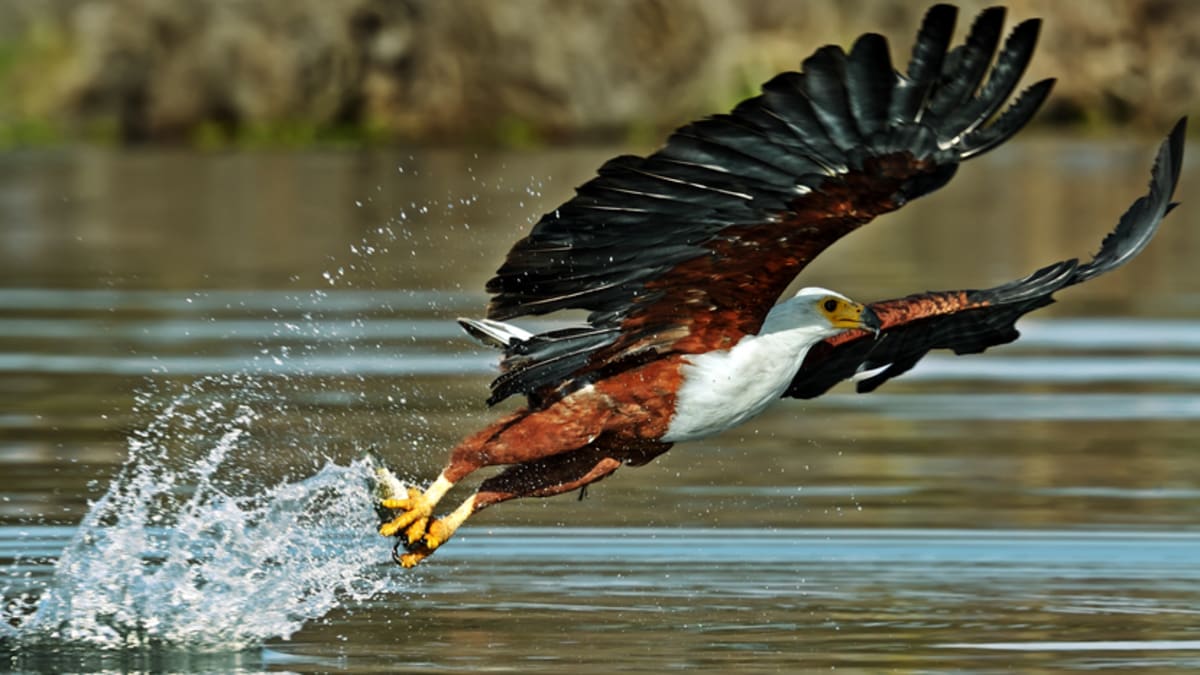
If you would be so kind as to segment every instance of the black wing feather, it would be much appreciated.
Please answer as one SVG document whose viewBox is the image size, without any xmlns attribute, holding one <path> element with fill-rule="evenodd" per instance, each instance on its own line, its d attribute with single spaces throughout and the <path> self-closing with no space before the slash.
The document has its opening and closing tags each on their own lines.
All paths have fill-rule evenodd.
<svg viewBox="0 0 1200 675">
<path fill-rule="evenodd" d="M 977 129 L 965 137 L 963 155 L 965 159 L 974 157 L 989 151 L 1005 141 L 1026 125 L 1048 96 L 1055 82 L 1053 79 L 1045 79 L 1038 82 L 1023 91 L 1011 105 L 990 125 Z"/>
<path fill-rule="evenodd" d="M 803 91 L 811 103 L 812 111 L 826 132 L 827 136 L 841 152 L 860 146 L 863 140 L 859 133 L 854 117 L 850 110 L 846 84 L 847 76 L 845 54 L 840 47 L 830 45 L 819 49 L 802 64 L 803 79 L 802 83 Z"/>
<path fill-rule="evenodd" d="M 866 34 L 859 38 L 854 45 L 847 60 L 847 71 L 846 85 L 850 110 L 861 138 L 870 139 L 886 129 L 891 98 L 898 76 L 893 69 L 886 39 L 877 34 Z"/>
<path fill-rule="evenodd" d="M 926 99 L 942 73 L 942 67 L 953 33 L 958 11 L 956 7 L 942 4 L 933 6 L 926 15 L 913 48 L 907 74 L 898 84 L 889 109 L 889 118 L 895 122 L 919 118 L 920 113 L 926 104 Z"/>
<path fill-rule="evenodd" d="M 580 188 L 577 197 L 544 216 L 526 238 L 517 243 L 486 289 L 494 295 L 487 315 L 495 320 L 575 308 L 610 316 L 626 316 L 643 306 L 632 288 L 608 286 L 610 293 L 586 292 L 601 285 L 581 282 L 577 291 L 561 297 L 547 290 L 551 267 L 593 270 L 597 278 L 605 277 L 604 251 L 614 246 L 640 247 L 648 271 L 645 282 L 658 281 L 658 250 L 641 244 L 645 232 L 671 231 L 680 245 L 691 246 L 695 257 L 706 256 L 728 227 L 770 222 L 797 199 L 796 186 L 816 190 L 858 168 L 871 150 L 901 154 L 926 163 L 928 171 L 946 179 L 950 167 L 1007 139 L 1032 115 L 1049 85 L 1034 85 L 1040 96 L 1024 95 L 993 124 L 961 139 L 958 130 L 919 122 L 924 106 L 946 89 L 964 90 L 950 98 L 956 101 L 972 94 L 981 74 L 940 70 L 956 11 L 940 4 L 929 11 L 919 36 L 908 78 L 899 77 L 892 68 L 882 37 L 861 39 L 848 66 L 846 54 L 838 47 L 824 47 L 804 62 L 804 72 L 780 74 L 764 85 L 762 95 L 741 103 L 732 113 L 684 127 L 670 137 L 664 148 L 639 162 L 630 156 L 606 165 L 600 175 Z M 680 233 L 673 229 L 698 220 L 685 217 L 676 200 L 631 205 L 622 194 L 602 193 L 600 189 L 618 182 L 622 188 L 651 193 L 667 178 L 710 192 L 702 226 L 688 226 Z M 867 147 L 859 128 L 874 129 L 885 109 L 889 120 Z M 998 31 L 996 13 L 984 13 L 974 30 Z M 998 87 L 985 92 L 993 97 L 982 109 L 1002 106 L 1004 89 Z M 898 205 L 914 197 L 902 189 L 892 196 Z M 542 243 L 549 241 L 568 250 L 543 253 Z M 939 185 L 943 180 L 922 184 L 922 193 Z M 774 297 L 762 301 L 762 316 L 774 302 Z M 890 80 L 892 92 L 884 94 L 880 84 Z M 971 53 L 987 51 L 987 44 L 971 47 Z M 544 254 L 550 257 L 548 264 L 537 264 Z"/>
<path fill-rule="evenodd" d="M 776 76 L 763 85 L 761 96 L 744 101 L 735 108 L 733 114 L 740 118 L 750 120 L 757 116 L 772 116 L 783 122 L 789 131 L 789 135 L 778 134 L 775 138 L 799 141 L 798 150 L 825 167 L 827 173 L 832 176 L 845 169 L 845 165 L 840 161 L 841 150 L 819 121 L 807 96 L 804 92 L 804 75 L 794 72 L 785 72 Z"/>
<path fill-rule="evenodd" d="M 947 127 L 959 129 L 959 133 L 969 133 L 994 115 L 1015 90 L 1029 63 L 1040 32 L 1041 21 L 1034 19 L 1020 23 L 1009 36 L 979 96 L 948 116 L 945 123 Z"/>
<path fill-rule="evenodd" d="M 884 370 L 856 382 L 858 393 L 869 393 L 887 380 L 907 372 L 932 349 L 948 349 L 957 354 L 979 353 L 990 347 L 1012 342 L 1019 336 L 1013 324 L 1024 314 L 1052 303 L 1051 294 L 1069 283 L 1078 262 L 1069 260 L 1044 268 L 1025 278 L 995 288 L 980 290 L 924 293 L 871 305 L 875 311 L 886 314 L 889 308 L 919 307 L 924 304 L 949 310 L 944 314 L 934 310 L 918 318 L 887 327 L 877 338 L 856 338 L 837 345 L 822 343 L 812 349 L 784 395 L 797 398 L 815 398 L 840 382 L 877 369 Z"/>
<path fill-rule="evenodd" d="M 1181 170 L 1187 121 L 1186 117 L 1179 120 L 1159 149 L 1152 172 L 1148 193 L 1137 200 L 1122 216 L 1113 232 L 1104 239 L 1099 250 L 1092 261 L 1080 267 L 1076 284 L 1120 266 L 1138 254 L 1149 243 L 1162 219 L 1176 204 L 1170 201 L 1176 187 Z"/>
<path fill-rule="evenodd" d="M 1017 339 L 1016 321 L 1027 313 L 1052 303 L 1055 291 L 1086 281 L 1123 265 L 1143 250 L 1174 203 L 1170 201 L 1180 175 L 1187 118 L 1179 121 L 1159 149 L 1152 173 L 1148 193 L 1137 199 L 1121 217 L 1115 229 L 1106 236 L 1093 260 L 1080 265 L 1073 259 L 1047 266 L 1022 279 L 984 290 L 930 292 L 872 304 L 872 309 L 881 317 L 884 327 L 878 337 L 859 332 L 843 334 L 812 347 L 784 396 L 809 399 L 821 395 L 837 383 L 877 369 L 883 369 L 856 382 L 859 393 L 870 392 L 888 380 L 906 372 L 932 349 L 948 349 L 957 354 L 975 353 Z"/>
<path fill-rule="evenodd" d="M 927 12 L 905 76 L 895 72 L 884 37 L 868 34 L 856 41 L 848 56 L 840 47 L 823 47 L 803 62 L 802 72 L 782 73 L 763 85 L 762 94 L 738 105 L 733 111 L 684 126 L 671 135 L 663 148 L 647 157 L 622 156 L 603 165 L 598 176 L 579 188 L 575 197 L 540 219 L 528 236 L 516 243 L 486 289 L 493 294 L 487 317 L 498 320 L 575 308 L 588 311 L 587 322 L 606 337 L 572 339 L 577 349 L 562 351 L 558 342 L 532 342 L 504 360 L 504 379 L 494 389 L 493 400 L 515 393 L 569 390 L 597 371 L 651 352 L 662 353 L 689 339 L 683 352 L 755 331 L 778 296 L 805 264 L 837 239 L 874 217 L 942 186 L 962 161 L 1004 141 L 1026 123 L 1048 91 L 1048 83 L 1035 85 L 989 125 L 989 117 L 1003 107 L 1027 61 L 1037 32 L 1008 41 L 987 84 L 981 87 L 998 44 L 1003 13 L 988 9 L 974 22 L 967 44 L 946 58 L 957 11 L 941 4 Z M 692 319 L 700 313 L 723 318 L 697 326 Z M 960 119 L 964 106 L 971 110 L 970 119 Z"/>
<path fill-rule="evenodd" d="M 948 57 L 952 66 L 944 69 L 943 83 L 933 95 L 925 121 L 933 125 L 945 125 L 946 120 L 963 107 L 971 98 L 988 72 L 992 59 L 1001 37 L 1005 11 L 1003 7 L 990 7 L 980 13 L 973 23 L 965 44 L 954 49 Z"/>
</svg>

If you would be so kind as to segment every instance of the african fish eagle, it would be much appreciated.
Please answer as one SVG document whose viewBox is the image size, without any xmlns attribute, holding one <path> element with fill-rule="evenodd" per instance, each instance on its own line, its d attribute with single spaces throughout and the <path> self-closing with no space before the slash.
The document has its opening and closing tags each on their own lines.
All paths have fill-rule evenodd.
<svg viewBox="0 0 1200 675">
<path fill-rule="evenodd" d="M 1159 150 L 1148 192 L 1133 203 L 1090 261 L 1062 260 L 1015 281 L 986 289 L 921 293 L 863 305 L 827 289 L 807 288 L 776 305 L 776 301 L 806 264 L 838 239 L 874 218 L 945 185 L 961 163 L 1003 143 L 1028 122 L 1048 95 L 1054 80 L 1040 80 L 1007 105 L 1034 51 L 1041 23 L 1036 18 L 1020 23 L 1000 46 L 1005 9 L 987 8 L 974 21 L 964 44 L 948 49 L 958 10 L 937 4 L 925 16 L 905 73 L 894 71 L 884 36 L 863 34 L 848 53 L 833 45 L 818 49 L 797 72 L 780 73 L 730 113 L 694 122 L 675 131 L 661 149 L 646 157 L 621 156 L 609 161 L 570 200 L 548 213 L 516 244 L 486 288 L 492 295 L 486 319 L 460 321 L 469 334 L 504 351 L 488 405 L 519 394 L 527 404 L 461 441 L 429 488 L 402 490 L 393 475 L 381 469 L 381 535 L 398 537 L 393 557 L 410 568 L 446 542 L 470 515 L 493 504 L 519 497 L 544 497 L 582 488 L 626 465 L 644 465 L 677 442 L 705 438 L 746 421 L 780 397 L 812 398 L 848 378 L 864 393 L 905 372 L 933 348 L 971 354 L 1017 339 L 1016 319 L 1053 301 L 1052 293 L 1114 269 L 1141 252 L 1170 208 L 1182 158 L 1185 120 L 1179 122 Z M 447 492 L 477 468 L 507 465 L 450 513 L 435 520 L 432 511 Z M 533 335 L 505 320 L 572 309 L 587 310 L 586 323 Z"/>
</svg>

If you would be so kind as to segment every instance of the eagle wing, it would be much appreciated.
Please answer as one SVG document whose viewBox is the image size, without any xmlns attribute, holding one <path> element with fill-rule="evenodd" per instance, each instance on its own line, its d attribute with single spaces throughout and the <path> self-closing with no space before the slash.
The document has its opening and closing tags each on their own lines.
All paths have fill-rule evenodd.
<svg viewBox="0 0 1200 675">
<path fill-rule="evenodd" d="M 878 336 L 861 331 L 850 331 L 818 343 L 807 354 L 785 397 L 815 398 L 842 380 L 857 378 L 857 392 L 871 392 L 884 382 L 909 370 L 932 349 L 948 349 L 958 354 L 978 353 L 990 347 L 1014 341 L 1019 335 L 1014 323 L 1024 314 L 1054 302 L 1052 293 L 1120 267 L 1143 250 L 1157 230 L 1162 219 L 1175 205 L 1171 200 L 1180 174 L 1186 125 L 1186 117 L 1178 122 L 1158 151 L 1147 194 L 1137 199 L 1120 219 L 1115 229 L 1104 239 L 1097 254 L 1087 263 L 1068 260 L 1049 265 L 1022 279 L 988 289 L 921 293 L 869 305 L 880 318 L 882 329 Z"/>
<path fill-rule="evenodd" d="M 1037 40 L 1041 22 L 1032 19 L 1017 25 L 1000 49 L 1004 8 L 985 9 L 975 20 L 964 44 L 948 50 L 957 14 L 953 6 L 937 5 L 926 14 L 905 74 L 893 70 L 886 39 L 873 33 L 859 37 L 848 54 L 836 46 L 823 47 L 803 62 L 801 72 L 783 72 L 762 86 L 762 94 L 741 103 L 731 112 L 686 125 L 673 133 L 664 147 L 647 157 L 623 156 L 611 160 L 565 204 L 543 216 L 528 235 L 516 243 L 486 289 L 492 294 L 487 318 L 499 320 L 569 309 L 588 310 L 588 325 L 534 337 L 508 350 L 490 402 L 515 394 L 567 390 L 593 375 L 667 352 L 694 353 L 729 347 L 744 335 L 756 332 L 778 297 L 807 263 L 839 238 L 867 222 L 947 183 L 961 162 L 997 146 L 1025 125 L 1043 102 L 1054 81 L 1046 79 L 1026 89 L 1003 111 L 1026 68 Z"/>
</svg>

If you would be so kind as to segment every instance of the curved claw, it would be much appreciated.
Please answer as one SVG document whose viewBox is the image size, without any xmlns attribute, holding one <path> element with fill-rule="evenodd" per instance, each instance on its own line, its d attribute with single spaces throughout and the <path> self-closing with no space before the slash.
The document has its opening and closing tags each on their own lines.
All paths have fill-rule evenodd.
<svg viewBox="0 0 1200 675">
<path fill-rule="evenodd" d="M 392 557 L 395 562 L 405 568 L 412 568 L 435 551 L 453 535 L 453 529 L 447 524 L 445 519 L 436 519 L 431 521 L 423 536 L 414 541 L 398 540 L 393 549 Z M 404 552 L 400 552 L 403 546 Z"/>
<path fill-rule="evenodd" d="M 398 540 L 393 548 L 392 555 L 393 561 L 397 564 L 407 569 L 415 566 L 422 560 L 432 554 L 433 550 L 420 545 L 405 544 L 402 540 Z M 402 554 L 402 547 L 405 549 Z"/>
<path fill-rule="evenodd" d="M 411 568 L 430 555 L 449 540 L 463 523 L 475 510 L 475 502 L 473 498 L 465 501 L 455 510 L 444 517 L 431 520 L 423 534 L 418 540 L 410 540 L 407 544 L 402 541 L 397 543 L 393 550 L 393 559 L 399 564 L 407 568 Z M 405 549 L 404 553 L 400 552 L 401 546 Z"/>
</svg>

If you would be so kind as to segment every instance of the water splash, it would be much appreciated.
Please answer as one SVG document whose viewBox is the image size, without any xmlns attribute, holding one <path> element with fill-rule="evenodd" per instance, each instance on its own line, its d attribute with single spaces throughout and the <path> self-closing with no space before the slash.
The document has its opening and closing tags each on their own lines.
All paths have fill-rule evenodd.
<svg viewBox="0 0 1200 675">
<path fill-rule="evenodd" d="M 155 646 L 217 651 L 244 649 L 272 638 L 285 638 L 344 601 L 367 600 L 389 587 L 391 571 L 387 550 L 374 534 L 371 488 L 372 466 L 365 460 L 343 465 L 329 462 L 306 479 L 265 484 L 247 468 L 267 450 L 252 432 L 268 403 L 265 390 L 246 377 L 231 376 L 196 381 L 162 404 L 150 425 L 129 437 L 130 459 L 119 476 L 89 511 L 43 588 L 23 589 L 14 598 L 5 587 L 6 606 L 0 611 L 0 638 L 23 645 L 51 643 L 107 649 Z M 213 399 L 213 391 L 233 384 L 239 389 L 235 404 Z"/>
<path fill-rule="evenodd" d="M 288 636 L 343 603 L 364 601 L 393 588 L 398 577 L 390 558 L 390 543 L 376 536 L 371 462 L 322 462 L 323 454 L 347 456 L 333 437 L 346 420 L 321 408 L 332 397 L 393 415 L 374 415 L 366 424 L 388 424 L 401 414 L 413 448 L 425 447 L 426 418 L 407 409 L 406 399 L 420 392 L 414 387 L 395 397 L 366 386 L 366 377 L 415 372 L 444 357 L 394 350 L 397 338 L 424 338 L 408 324 L 368 330 L 367 319 L 414 309 L 445 313 L 478 300 L 462 292 L 429 292 L 408 289 L 393 265 L 379 266 L 374 261 L 395 246 L 410 247 L 413 259 L 422 255 L 408 212 L 404 211 L 348 247 L 352 258 L 334 261 L 314 290 L 276 294 L 200 291 L 181 299 L 171 292 L 93 293 L 81 297 L 90 305 L 111 309 L 124 301 L 140 311 L 151 305 L 194 319 L 174 334 L 191 342 L 197 329 L 216 330 L 192 314 L 267 311 L 249 324 L 260 327 L 252 351 L 231 349 L 225 333 L 215 354 L 137 354 L 83 362 L 74 356 L 43 361 L 44 368 L 78 370 L 91 362 L 98 372 L 154 375 L 135 399 L 135 412 L 148 413 L 151 422 L 128 436 L 129 457 L 122 471 L 90 509 L 48 578 L 33 578 L 22 560 L 0 572 L 0 647 L 44 646 L 118 650 L 146 647 L 227 653 Z M 409 203 L 414 220 L 436 217 L 433 207 L 444 206 L 445 218 L 476 203 L 476 195 L 450 202 Z M 35 291 L 13 301 L 44 308 L 45 292 Z M 140 332 L 163 338 L 163 322 L 156 320 L 153 332 Z M 380 279 L 401 290 L 377 290 Z M 287 472 L 310 474 L 303 478 L 279 478 Z M 454 356 L 455 372 L 462 372 L 463 358 Z M 453 220 L 469 231 L 466 214 Z M 377 436 L 395 437 L 390 426 Z M 179 386 L 179 378 L 197 378 Z M 68 302 L 81 302 L 73 291 Z"/>
</svg>

